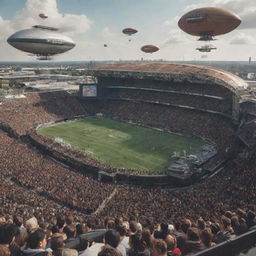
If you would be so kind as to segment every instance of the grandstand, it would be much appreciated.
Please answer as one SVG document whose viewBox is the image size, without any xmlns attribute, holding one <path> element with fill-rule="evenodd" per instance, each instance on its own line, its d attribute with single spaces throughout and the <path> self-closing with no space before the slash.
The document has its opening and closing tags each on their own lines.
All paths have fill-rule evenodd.
<svg viewBox="0 0 256 256">
<path fill-rule="evenodd" d="M 224 214 L 232 222 L 233 228 L 223 241 L 235 237 L 236 253 L 244 248 L 239 240 L 244 238 L 239 235 L 246 233 L 247 242 L 246 247 L 252 246 L 255 239 L 255 232 L 245 233 L 256 224 L 255 215 L 256 208 L 255 151 L 255 104 L 253 99 L 249 98 L 246 83 L 230 73 L 209 67 L 160 63 L 123 63 L 94 68 L 91 72 L 98 80 L 97 84 L 81 85 L 79 98 L 64 91 L 28 93 L 19 98 L 1 98 L 0 111 L 0 173 L 1 217 L 10 218 L 15 214 L 26 220 L 34 215 L 38 218 L 40 225 L 46 227 L 59 215 L 74 215 L 76 223 L 86 223 L 94 229 L 101 227 L 115 218 L 120 218 L 124 221 L 135 220 L 141 223 L 144 228 L 165 222 L 176 226 L 172 234 L 179 236 L 182 232 L 180 226 L 185 218 L 190 219 L 197 228 L 202 218 L 206 226 L 218 224 L 222 232 L 226 231 L 223 222 L 226 218 L 220 218 Z M 173 188 L 169 191 L 159 187 L 142 188 L 138 182 L 148 179 L 145 177 L 137 178 L 126 173 L 127 180 L 123 181 L 122 170 L 117 172 L 110 167 L 87 157 L 76 151 L 62 146 L 48 138 L 40 136 L 35 132 L 39 125 L 73 119 L 83 116 L 93 115 L 98 113 L 125 121 L 130 121 L 141 125 L 164 129 L 172 132 L 202 137 L 214 145 L 217 153 L 199 167 L 207 171 L 210 176 L 191 186 L 183 189 Z M 228 255 L 231 250 L 228 244 L 223 245 L 216 237 L 216 243 L 220 243 L 215 249 L 219 255 Z M 104 182 L 96 180 L 105 176 Z M 118 183 L 130 183 L 129 187 Z M 219 245 L 223 250 L 226 254 L 220 253 Z M 83 91 L 84 86 L 89 86 Z M 108 168 L 109 174 L 105 173 Z M 223 227 L 217 223 L 222 223 Z"/>
</svg>

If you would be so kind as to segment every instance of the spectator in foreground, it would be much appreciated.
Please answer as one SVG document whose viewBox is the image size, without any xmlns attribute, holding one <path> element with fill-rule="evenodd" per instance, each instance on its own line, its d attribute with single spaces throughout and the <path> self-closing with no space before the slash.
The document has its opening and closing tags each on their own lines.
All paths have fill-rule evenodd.
<svg viewBox="0 0 256 256">
<path fill-rule="evenodd" d="M 150 256 L 150 250 L 147 249 L 146 243 L 142 238 L 142 233 L 140 232 L 136 232 L 136 233 L 130 236 L 129 242 L 130 248 L 127 253 L 128 256 Z"/>
<path fill-rule="evenodd" d="M 180 256 L 181 254 L 181 252 L 179 248 L 177 248 L 177 241 L 175 236 L 173 235 L 167 235 L 165 239 L 165 241 L 167 245 L 167 255 L 170 256 Z"/>
<path fill-rule="evenodd" d="M 45 249 L 47 244 L 46 235 L 45 231 L 44 231 L 41 229 L 37 229 L 37 230 L 31 233 L 30 234 L 27 241 L 27 250 L 26 248 L 23 252 L 23 256 L 51 256 L 52 254 L 52 250 L 49 248 Z"/>
<path fill-rule="evenodd" d="M 11 245 L 14 241 L 16 235 L 17 236 L 19 234 L 19 230 L 17 226 L 13 224 L 5 223 L 4 223 L 0 225 L 0 255 L 2 256 L 2 255 L 6 256 L 11 254 L 12 251 L 14 251 Z M 16 250 L 15 251 L 16 253 Z"/>
<path fill-rule="evenodd" d="M 201 236 L 201 240 L 205 247 L 208 248 L 216 245 L 217 244 L 212 241 L 213 237 L 213 236 L 212 232 L 210 228 L 205 228 L 201 233 L 200 238 Z"/>
<path fill-rule="evenodd" d="M 205 247 L 202 243 L 200 239 L 199 229 L 192 227 L 188 229 L 187 234 L 187 240 L 185 243 L 184 249 L 182 250 L 182 254 L 186 255 L 186 254 L 199 252 L 200 251 L 204 249 L 205 249 Z"/>
<path fill-rule="evenodd" d="M 122 254 L 116 249 L 110 246 L 104 246 L 101 251 L 96 255 L 101 256 L 121 256 Z"/>
<path fill-rule="evenodd" d="M 165 242 L 161 239 L 156 239 L 153 241 L 152 254 L 150 255 L 155 256 L 167 256 L 167 246 Z"/>
</svg>

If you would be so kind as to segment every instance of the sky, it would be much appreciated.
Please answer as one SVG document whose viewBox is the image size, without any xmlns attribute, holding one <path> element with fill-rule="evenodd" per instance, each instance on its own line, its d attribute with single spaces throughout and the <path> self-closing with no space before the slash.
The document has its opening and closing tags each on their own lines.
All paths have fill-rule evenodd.
<svg viewBox="0 0 256 256">
<path fill-rule="evenodd" d="M 63 54 L 54 57 L 54 61 L 80 61 L 103 60 L 138 60 L 142 58 L 146 60 L 188 61 L 195 60 L 210 60 L 247 61 L 250 56 L 256 61 L 256 0 L 250 0 L 71 0 L 0 0 L 0 61 L 36 61 L 36 58 L 11 47 L 6 41 L 9 36 L 19 30 L 29 28 L 34 25 L 39 25 L 51 26 L 59 28 L 60 32 L 71 37 L 76 43 L 75 48 Z M 194 50 L 203 44 L 197 40 L 198 38 L 187 34 L 178 28 L 177 21 L 187 12 L 196 8 L 209 6 L 220 7 L 233 12 L 242 19 L 241 25 L 235 30 L 225 35 L 218 36 L 213 43 L 218 49 L 206 55 Z M 151 54 L 144 53 L 139 49 L 145 44 L 152 44 L 161 48 L 158 52 Z M 122 29 L 127 27 L 136 28 L 138 32 L 130 38 L 122 33 Z M 38 17 L 38 13 L 46 13 L 49 18 L 44 20 Z"/>
</svg>

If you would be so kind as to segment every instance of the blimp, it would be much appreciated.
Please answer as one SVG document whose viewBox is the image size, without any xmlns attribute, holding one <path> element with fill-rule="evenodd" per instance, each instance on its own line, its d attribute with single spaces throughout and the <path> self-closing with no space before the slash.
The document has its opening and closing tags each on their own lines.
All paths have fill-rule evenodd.
<svg viewBox="0 0 256 256">
<path fill-rule="evenodd" d="M 67 36 L 63 35 L 64 34 L 59 33 L 57 28 L 48 27 L 39 25 L 36 25 L 31 28 L 22 30 L 15 33 L 8 38 L 7 41 L 10 45 L 19 50 L 35 55 L 40 60 L 49 60 L 54 55 L 61 54 L 70 50 L 76 46 L 73 40 Z"/>
<path fill-rule="evenodd" d="M 182 16 L 178 22 L 178 26 L 185 32 L 189 34 L 194 36 L 198 36 L 200 41 L 210 41 L 215 39 L 213 37 L 231 32 L 240 25 L 241 21 L 240 17 L 226 9 L 214 7 L 206 7 L 202 8 L 195 9 L 189 12 Z"/>
<path fill-rule="evenodd" d="M 153 53 L 159 50 L 159 48 L 157 46 L 153 45 L 145 45 L 141 47 L 141 51 L 142 51 L 146 53 Z"/>
</svg>

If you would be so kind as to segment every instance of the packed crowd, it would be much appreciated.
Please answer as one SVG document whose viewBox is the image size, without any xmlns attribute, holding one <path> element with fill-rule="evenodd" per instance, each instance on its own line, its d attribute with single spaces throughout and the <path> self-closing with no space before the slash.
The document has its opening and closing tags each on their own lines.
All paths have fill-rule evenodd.
<svg viewBox="0 0 256 256">
<path fill-rule="evenodd" d="M 115 218 L 111 217 L 76 220 L 73 215 L 53 215 L 50 219 L 46 220 L 43 214 L 39 215 L 36 213 L 26 217 L 18 214 L 5 216 L 1 214 L 0 223 L 0 256 L 7 256 L 104 256 L 184 256 L 193 254 L 215 246 L 230 239 L 245 233 L 250 230 L 255 229 L 256 221 L 255 213 L 252 210 L 247 212 L 239 208 L 235 212 L 227 211 L 214 220 L 205 219 L 201 217 L 194 221 L 184 217 L 178 221 L 168 222 L 154 223 L 151 218 L 145 217 L 139 220 L 134 216 L 128 219 L 121 217 Z"/>
<path fill-rule="evenodd" d="M 115 98 L 137 100 L 151 101 L 153 103 L 168 103 L 172 104 L 177 105 L 187 106 L 197 108 L 195 109 L 210 110 L 215 111 L 227 114 L 231 114 L 232 106 L 232 98 L 228 99 L 222 100 L 211 98 L 207 98 L 191 95 L 185 95 L 175 94 L 163 92 L 141 91 L 120 89 L 116 90 L 112 90 L 108 94 L 108 98 Z"/>
<path fill-rule="evenodd" d="M 222 97 L 224 98 L 228 98 L 231 96 L 231 92 L 227 89 L 222 86 L 219 86 L 215 84 L 191 83 L 187 82 L 179 83 L 162 81 L 142 80 L 134 80 L 130 78 L 126 79 L 123 78 L 114 80 L 114 78 L 104 78 L 104 85 L 109 86 L 123 86 L 141 88 L 163 89 L 164 90 L 172 90 L 180 92 L 189 93 L 196 93 L 209 95 Z"/>
<path fill-rule="evenodd" d="M 254 148 L 256 145 L 256 119 L 254 119 L 254 120 L 246 124 L 244 124 L 241 128 L 240 126 L 239 134 L 240 138 L 251 148 Z"/>
<path fill-rule="evenodd" d="M 74 225 L 79 223 L 79 234 L 88 230 L 105 227 L 126 240 L 126 248 L 121 255 L 167 255 L 166 249 L 171 254 L 174 249 L 168 245 L 168 240 L 178 240 L 177 255 L 187 255 L 195 244 L 197 251 L 222 241 L 227 233 L 228 238 L 232 235 L 238 235 L 246 231 L 255 224 L 256 198 L 256 182 L 255 178 L 256 164 L 256 159 L 246 160 L 240 159 L 230 162 L 217 176 L 188 188 L 171 191 L 167 191 L 160 188 L 148 189 L 101 183 L 63 166 L 53 161 L 17 139 L 11 138 L 5 132 L 0 132 L 0 176 L 1 180 L 0 189 L 1 206 L 0 217 L 0 249 L 6 255 L 20 255 L 20 249 L 24 250 L 23 255 L 37 249 L 44 253 L 44 248 L 39 246 L 45 237 L 45 231 L 40 231 L 42 240 L 35 244 L 31 240 L 29 233 L 27 242 L 20 245 L 19 231 L 15 231 L 8 241 L 3 236 L 4 229 L 13 222 L 17 225 L 14 215 L 18 215 L 21 219 L 19 229 L 30 229 L 21 225 L 34 215 L 40 227 L 47 231 L 47 237 L 48 245 L 55 236 L 50 233 L 61 233 L 63 237 L 62 249 L 65 245 L 65 240 L 72 231 L 65 235 L 64 226 L 74 230 Z M 146 125 L 164 128 L 172 131 L 192 134 L 205 137 L 214 141 L 219 148 L 229 145 L 233 139 L 234 132 L 230 124 L 216 116 L 155 106 L 149 104 L 117 102 L 106 102 L 101 105 L 103 113 L 114 115 Z M 63 118 L 86 113 L 86 104 L 80 104 L 75 98 L 69 97 L 64 92 L 63 98 L 66 98 L 66 104 L 58 103 L 57 94 L 43 100 L 42 95 L 32 94 L 25 99 L 4 102 L 0 106 L 1 113 L 0 122 L 7 123 L 19 133 L 26 133 L 41 123 L 58 120 Z M 73 215 L 75 220 L 71 224 L 62 220 L 62 227 L 56 223 L 59 215 Z M 103 250 L 115 250 L 111 247 L 118 247 L 119 241 L 115 246 L 111 243 Z M 13 242 L 18 247 L 17 254 L 12 251 Z M 81 253 L 83 256 L 96 254 L 86 254 L 93 245 Z M 53 247 L 53 255 L 64 255 L 59 253 L 66 250 L 54 251 Z M 160 230 L 154 232 L 158 223 L 162 223 Z M 101 255 L 115 255 L 114 252 L 107 254 L 97 251 Z M 208 236 L 205 243 L 202 233 Z M 130 221 L 136 221 L 137 225 L 132 225 Z M 188 229 L 182 229 L 185 222 Z M 57 149 L 64 150 L 61 146 L 57 145 Z M 97 247 L 100 251 L 103 244 Z M 131 226 L 137 226 L 132 231 Z M 167 238 L 170 232 L 171 237 Z"/>
<path fill-rule="evenodd" d="M 1 175 L 8 177 L 13 181 L 31 190 L 49 197 L 56 201 L 74 208 L 78 208 L 90 213 L 96 210 L 100 203 L 111 194 L 114 185 L 103 184 L 81 174 L 65 168 L 49 159 L 25 145 L 12 138 L 9 137 L 2 133 L 0 133 L 0 139 L 1 143 L 0 150 L 1 159 L 0 164 Z"/>
<path fill-rule="evenodd" d="M 86 110 L 79 102 L 75 97 L 71 97 L 68 93 L 64 91 L 59 92 L 41 93 L 33 93 L 27 94 L 25 98 L 17 99 L 15 100 L 5 99 L 1 102 L 0 107 L 0 123 L 6 123 L 10 125 L 15 131 L 21 134 L 25 134 L 32 128 L 34 128 L 43 123 L 54 122 L 61 119 L 69 118 L 73 118 L 74 116 L 87 114 Z"/>
</svg>

